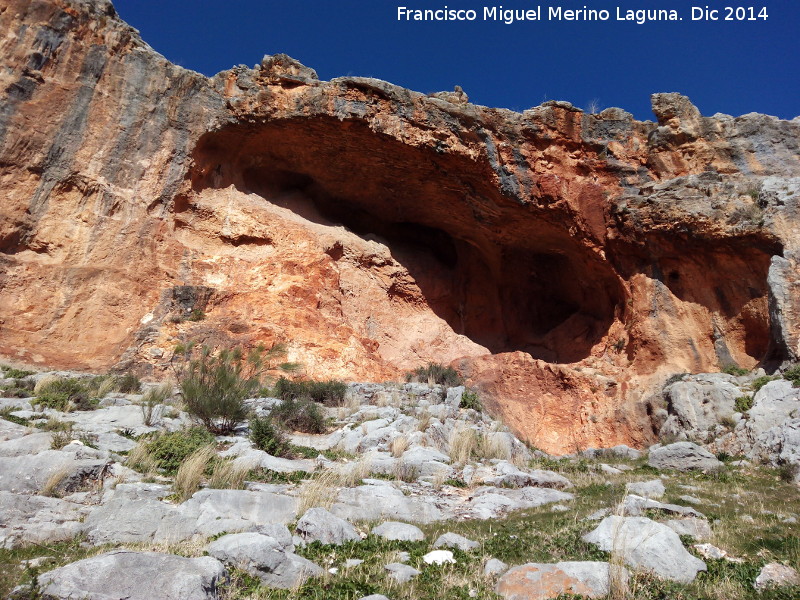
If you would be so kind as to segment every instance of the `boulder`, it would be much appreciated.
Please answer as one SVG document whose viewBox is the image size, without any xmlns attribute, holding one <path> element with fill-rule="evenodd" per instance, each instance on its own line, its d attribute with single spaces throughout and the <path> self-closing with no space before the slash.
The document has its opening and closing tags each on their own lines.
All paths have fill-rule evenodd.
<svg viewBox="0 0 800 600">
<path fill-rule="evenodd" d="M 265 586 L 283 589 L 290 589 L 300 585 L 310 577 L 322 575 L 324 570 L 312 562 L 293 553 L 286 551 L 283 544 L 271 537 L 257 533 L 237 533 L 223 536 L 210 544 L 207 549 L 209 554 L 225 563 L 236 567 L 259 579 Z"/>
<path fill-rule="evenodd" d="M 452 552 L 445 550 L 435 550 L 426 554 L 422 557 L 425 564 L 436 564 L 434 565 L 452 564 L 456 563 Z"/>
<path fill-rule="evenodd" d="M 760 591 L 771 587 L 800 586 L 800 574 L 794 569 L 788 566 L 777 563 L 769 563 L 762 568 L 754 583 L 754 588 Z"/>
<path fill-rule="evenodd" d="M 505 563 L 495 558 L 490 558 L 485 564 L 483 570 L 483 574 L 490 577 L 500 575 L 504 573 L 508 570 L 509 566 Z"/>
<path fill-rule="evenodd" d="M 392 563 L 385 565 L 385 569 L 388 574 L 388 576 L 400 584 L 406 583 L 420 574 L 420 571 L 402 563 Z"/>
<path fill-rule="evenodd" d="M 647 498 L 659 498 L 663 497 L 665 490 L 663 483 L 659 478 L 644 482 L 637 482 L 629 483 L 627 486 L 628 491 L 639 496 Z"/>
<path fill-rule="evenodd" d="M 668 527 L 643 517 L 631 517 L 609 516 L 604 519 L 595 530 L 583 536 L 583 540 L 596 545 L 602 550 L 618 554 L 622 557 L 626 564 L 633 568 L 649 571 L 661 577 L 683 583 L 688 583 L 694 580 L 698 572 L 706 570 L 705 563 L 687 552 L 676 533 Z"/>
<path fill-rule="evenodd" d="M 372 534 L 388 540 L 411 541 L 421 541 L 425 538 L 424 534 L 420 529 L 413 525 L 399 522 L 393 522 L 389 521 L 373 528 L 371 532 Z"/>
<path fill-rule="evenodd" d="M 553 564 L 529 563 L 509 570 L 499 580 L 495 589 L 496 593 L 506 600 L 544 600 L 556 598 L 563 594 L 573 594 L 593 598 L 601 598 L 610 594 L 612 577 L 619 578 L 624 585 L 629 573 L 623 567 L 611 565 L 605 562 L 560 562 Z"/>
<path fill-rule="evenodd" d="M 91 508 L 56 498 L 18 494 L 0 491 L 0 547 L 10 548 L 31 543 L 42 544 L 72 539 L 80 533 L 83 527 L 82 521 Z"/>
<path fill-rule="evenodd" d="M 216 587 L 227 575 L 223 565 L 213 557 L 189 558 L 154 552 L 136 552 L 120 550 L 107 553 L 75 562 L 39 576 L 38 580 L 42 598 L 50 600 L 113 600 L 123 598 L 127 600 L 214 600 L 218 598 Z"/>
<path fill-rule="evenodd" d="M 664 393 L 668 406 L 669 417 L 660 430 L 662 435 L 675 435 L 685 432 L 708 431 L 724 420 L 731 418 L 735 411 L 735 399 L 745 394 L 735 383 L 735 378 L 727 374 L 720 373 L 690 376 L 666 387 Z"/>
<path fill-rule="evenodd" d="M 444 547 L 455 548 L 466 552 L 478 548 L 480 544 L 465 537 L 448 531 L 437 538 L 433 545 L 434 548 L 440 548 Z"/>
<path fill-rule="evenodd" d="M 705 471 L 712 471 L 720 469 L 724 466 L 714 455 L 697 445 L 689 442 L 677 442 L 652 450 L 649 455 L 648 464 L 652 467 L 659 469 L 672 469 L 680 471 L 690 471 L 694 470 Z"/>
<path fill-rule="evenodd" d="M 37 454 L 7 457 L 0 457 L 0 491 L 8 491 L 20 493 L 35 493 L 42 489 L 53 478 L 61 478 L 57 488 L 62 492 L 73 491 L 89 480 L 96 480 L 102 476 L 108 460 L 87 457 L 98 454 L 90 449 L 78 447 L 61 450 L 46 450 Z"/>
<path fill-rule="evenodd" d="M 323 544 L 340 545 L 347 541 L 360 541 L 360 536 L 352 525 L 348 522 L 339 518 L 322 508 L 313 508 L 308 510 L 298 522 L 296 528 L 297 534 L 306 542 L 318 541 Z"/>
</svg>

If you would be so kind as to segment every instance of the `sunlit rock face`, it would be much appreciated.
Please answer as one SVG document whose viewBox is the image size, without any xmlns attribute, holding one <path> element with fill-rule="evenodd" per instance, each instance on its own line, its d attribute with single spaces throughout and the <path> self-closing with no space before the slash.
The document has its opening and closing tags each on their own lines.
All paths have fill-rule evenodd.
<svg viewBox="0 0 800 600">
<path fill-rule="evenodd" d="M 308 376 L 374 380 L 400 379 L 407 369 L 432 361 L 457 365 L 498 415 L 535 446 L 561 453 L 589 446 L 643 445 L 652 439 L 650 391 L 673 372 L 712 371 L 728 364 L 773 366 L 800 355 L 799 259 L 800 123 L 761 115 L 702 117 L 688 99 L 675 93 L 652 96 L 657 122 L 638 122 L 619 108 L 588 115 L 566 103 L 552 102 L 520 113 L 468 104 L 464 93 L 427 96 L 374 79 L 349 77 L 320 82 L 312 70 L 285 56 L 266 57 L 255 69 L 238 67 L 210 79 L 167 62 L 118 19 L 110 3 L 73 0 L 6 0 L 0 7 L 0 191 L 0 354 L 26 363 L 84 369 L 133 368 L 146 375 L 162 376 L 178 340 L 197 339 L 213 345 L 287 342 L 291 361 L 301 362 Z"/>
</svg>

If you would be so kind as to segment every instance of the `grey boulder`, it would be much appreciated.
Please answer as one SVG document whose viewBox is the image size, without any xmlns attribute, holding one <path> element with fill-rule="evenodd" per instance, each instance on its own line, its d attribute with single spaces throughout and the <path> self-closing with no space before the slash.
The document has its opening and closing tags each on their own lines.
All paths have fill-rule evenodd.
<svg viewBox="0 0 800 600">
<path fill-rule="evenodd" d="M 694 580 L 698 572 L 707 570 L 703 561 L 691 555 L 683 546 L 677 533 L 668 527 L 644 517 L 631 517 L 609 516 L 602 521 L 595 530 L 583 536 L 583 540 L 596 545 L 602 550 L 619 554 L 628 565 L 635 569 L 640 569 L 652 572 L 660 577 L 683 583 L 688 583 Z"/>
<path fill-rule="evenodd" d="M 38 580 L 43 598 L 49 600 L 117 600 L 123 598 L 127 600 L 151 600 L 156 597 L 162 600 L 214 600 L 218 598 L 216 586 L 227 574 L 222 564 L 212 557 L 188 558 L 153 552 L 114 551 L 76 562 L 41 575 Z"/>
<path fill-rule="evenodd" d="M 283 589 L 289 589 L 302 584 L 307 578 L 324 574 L 322 568 L 310 561 L 286 550 L 280 541 L 260 533 L 239 533 L 226 535 L 212 542 L 207 548 L 209 555 L 259 578 L 265 586 Z"/>
<path fill-rule="evenodd" d="M 323 544 L 340 545 L 347 541 L 360 541 L 360 537 L 353 525 L 322 508 L 311 508 L 298 521 L 296 529 L 298 535 L 306 542 L 318 541 Z"/>
<path fill-rule="evenodd" d="M 404 523 L 389 521 L 373 528 L 371 532 L 372 534 L 388 540 L 411 541 L 419 541 L 424 540 L 424 533 L 416 526 Z"/>
<path fill-rule="evenodd" d="M 433 545 L 434 548 L 439 548 L 443 547 L 456 548 L 466 552 L 478 548 L 480 544 L 465 537 L 451 532 L 447 532 L 437 538 Z"/>
<path fill-rule="evenodd" d="M 724 464 L 712 454 L 698 445 L 688 442 L 677 442 L 651 450 L 647 464 L 657 469 L 672 469 L 680 471 L 714 471 L 722 468 Z"/>
<path fill-rule="evenodd" d="M 661 498 L 665 492 L 665 487 L 660 479 L 649 480 L 651 481 L 629 483 L 627 486 L 628 491 L 639 496 L 647 498 Z"/>
<path fill-rule="evenodd" d="M 420 574 L 420 571 L 402 563 L 390 563 L 384 567 L 390 577 L 398 583 L 402 584 L 407 582 Z"/>
</svg>

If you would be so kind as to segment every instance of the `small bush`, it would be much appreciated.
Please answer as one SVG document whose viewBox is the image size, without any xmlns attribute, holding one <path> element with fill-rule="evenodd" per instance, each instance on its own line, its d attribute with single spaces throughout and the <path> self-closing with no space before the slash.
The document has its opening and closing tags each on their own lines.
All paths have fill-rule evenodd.
<svg viewBox="0 0 800 600">
<path fill-rule="evenodd" d="M 737 376 L 743 376 L 748 374 L 749 370 L 741 368 L 737 365 L 731 364 L 723 368 L 722 372 L 730 375 Z"/>
<path fill-rule="evenodd" d="M 271 455 L 280 457 L 289 455 L 291 448 L 282 431 L 274 425 L 270 417 L 256 417 L 250 421 L 249 425 L 250 433 L 250 439 L 255 447 Z"/>
<path fill-rule="evenodd" d="M 778 474 L 781 480 L 789 483 L 793 482 L 800 472 L 800 465 L 796 463 L 785 463 L 780 465 L 778 469 Z"/>
<path fill-rule="evenodd" d="M 327 429 L 326 419 L 319 405 L 307 397 L 296 398 L 292 397 L 281 400 L 283 401 L 271 410 L 271 417 L 276 421 L 288 429 L 308 433 L 324 433 Z"/>
<path fill-rule="evenodd" d="M 463 409 L 472 409 L 481 412 L 483 408 L 478 394 L 474 390 L 466 389 L 462 395 L 459 407 Z"/>
<path fill-rule="evenodd" d="M 139 378 L 132 373 L 127 373 L 124 375 L 116 377 L 116 386 L 119 391 L 123 393 L 138 393 L 141 388 L 141 382 Z"/>
<path fill-rule="evenodd" d="M 753 404 L 753 396 L 740 396 L 735 399 L 735 411 L 740 413 L 744 413 L 748 411 L 752 408 Z"/>
<path fill-rule="evenodd" d="M 783 372 L 783 378 L 790 381 L 794 387 L 800 387 L 800 364 L 797 364 Z"/>
<path fill-rule="evenodd" d="M 251 396 L 261 387 L 260 376 L 262 360 L 258 349 L 252 351 L 245 357 L 239 349 L 225 349 L 214 355 L 209 348 L 203 346 L 195 358 L 191 358 L 192 346 L 184 354 L 186 361 L 178 372 L 179 383 L 187 411 L 209 430 L 217 434 L 230 433 L 237 425 L 245 420 L 248 412 L 244 400 Z"/>
<path fill-rule="evenodd" d="M 3 376 L 6 378 L 21 379 L 30 375 L 34 374 L 34 371 L 24 370 L 18 369 L 8 366 L 3 366 L 4 371 Z"/>
<path fill-rule="evenodd" d="M 769 376 L 762 376 L 753 380 L 751 384 L 751 388 L 753 392 L 757 392 L 768 383 L 776 378 Z"/>
<path fill-rule="evenodd" d="M 176 473 L 181 463 L 191 454 L 200 448 L 214 443 L 215 437 L 205 429 L 200 427 L 194 427 L 156 436 L 146 443 L 146 449 L 155 461 L 155 465 L 167 474 L 172 475 Z"/>
<path fill-rule="evenodd" d="M 63 378 L 56 378 L 46 382 L 36 390 L 36 403 L 45 407 L 61 411 L 66 411 L 70 403 L 77 405 L 82 405 L 90 403 L 89 393 L 85 385 L 77 379 Z"/>
<path fill-rule="evenodd" d="M 463 385 L 464 381 L 460 374 L 454 368 L 437 363 L 429 363 L 427 366 L 418 368 L 406 374 L 406 381 L 410 382 L 412 381 L 443 385 L 449 387 L 453 387 Z"/>
<path fill-rule="evenodd" d="M 337 380 L 319 381 L 291 381 L 284 377 L 282 377 L 276 382 L 274 390 L 275 396 L 284 400 L 290 399 L 309 398 L 314 401 L 319 402 L 328 406 L 341 406 L 343 402 L 347 389 L 346 383 Z"/>
</svg>

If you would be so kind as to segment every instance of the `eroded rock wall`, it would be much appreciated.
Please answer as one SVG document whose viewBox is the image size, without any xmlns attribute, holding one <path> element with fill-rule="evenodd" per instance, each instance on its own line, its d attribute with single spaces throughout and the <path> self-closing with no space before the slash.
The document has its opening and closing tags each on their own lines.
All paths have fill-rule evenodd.
<svg viewBox="0 0 800 600">
<path fill-rule="evenodd" d="M 798 357 L 798 210 L 800 123 L 761 115 L 703 117 L 685 96 L 664 93 L 652 97 L 658 123 L 638 122 L 619 108 L 592 115 L 555 101 L 520 113 L 468 104 L 463 93 L 426 96 L 379 80 L 353 77 L 319 81 L 313 71 L 284 56 L 268 57 L 254 69 L 238 67 L 209 79 L 171 64 L 147 46 L 105 1 L 1 0 L 0 5 L 0 88 L 0 189 L 4 199 L 0 223 L 0 354 L 25 362 L 75 368 L 136 368 L 145 373 L 164 371 L 176 342 L 193 337 L 213 344 L 289 342 L 289 359 L 302 362 L 308 375 L 374 379 L 399 378 L 405 370 L 432 360 L 457 363 L 500 415 L 531 442 L 553 452 L 622 443 L 645 444 L 652 436 L 647 417 L 647 392 L 670 373 L 775 364 Z"/>
</svg>

